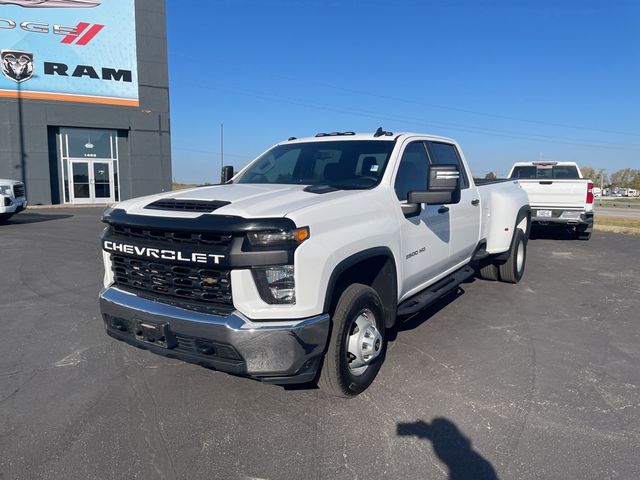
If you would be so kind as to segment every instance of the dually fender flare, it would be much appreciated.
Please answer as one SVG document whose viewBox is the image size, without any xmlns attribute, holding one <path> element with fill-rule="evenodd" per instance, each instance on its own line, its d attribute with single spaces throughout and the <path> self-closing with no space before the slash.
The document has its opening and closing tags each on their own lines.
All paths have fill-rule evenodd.
<svg viewBox="0 0 640 480">
<path fill-rule="evenodd" d="M 383 306 L 388 320 L 392 316 L 394 320 L 397 307 L 397 300 L 398 276 L 395 258 L 390 248 L 381 246 L 367 249 L 352 255 L 344 259 L 336 265 L 331 274 L 325 292 L 325 297 L 324 301 L 323 312 L 330 313 L 331 307 L 334 300 L 333 295 L 338 280 L 342 274 L 355 265 L 369 259 L 384 257 L 390 262 L 392 273 L 392 291 L 389 296 L 393 299 L 391 303 L 387 302 Z"/>
<path fill-rule="evenodd" d="M 531 209 L 529 204 L 526 204 L 519 209 L 513 229 L 512 239 L 510 243 L 509 249 L 505 252 L 496 256 L 496 260 L 503 261 L 508 260 L 509 255 L 511 251 L 516 237 L 516 233 L 518 229 L 518 226 L 523 219 L 527 218 L 527 228 L 525 232 L 525 242 L 528 241 L 531 229 Z"/>
</svg>

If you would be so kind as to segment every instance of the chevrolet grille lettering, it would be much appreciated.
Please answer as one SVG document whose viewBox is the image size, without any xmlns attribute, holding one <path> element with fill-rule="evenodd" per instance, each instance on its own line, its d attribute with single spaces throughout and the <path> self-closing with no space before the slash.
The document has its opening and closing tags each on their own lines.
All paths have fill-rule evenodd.
<svg viewBox="0 0 640 480">
<path fill-rule="evenodd" d="M 174 250 L 143 247 L 106 240 L 103 243 L 104 250 L 108 252 L 116 252 L 150 258 L 184 262 L 206 264 L 212 262 L 215 264 L 220 264 L 221 260 L 225 258 L 225 255 L 201 253 L 200 252 L 188 253 Z"/>
</svg>

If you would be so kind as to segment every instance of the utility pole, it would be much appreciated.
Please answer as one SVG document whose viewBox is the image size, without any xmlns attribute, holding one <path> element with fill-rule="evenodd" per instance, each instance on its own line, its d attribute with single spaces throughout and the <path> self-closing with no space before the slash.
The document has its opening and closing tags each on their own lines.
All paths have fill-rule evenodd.
<svg viewBox="0 0 640 480">
<path fill-rule="evenodd" d="M 222 169 L 224 165 L 224 130 L 223 123 L 221 123 L 220 128 L 220 166 L 220 172 L 222 172 Z"/>
</svg>

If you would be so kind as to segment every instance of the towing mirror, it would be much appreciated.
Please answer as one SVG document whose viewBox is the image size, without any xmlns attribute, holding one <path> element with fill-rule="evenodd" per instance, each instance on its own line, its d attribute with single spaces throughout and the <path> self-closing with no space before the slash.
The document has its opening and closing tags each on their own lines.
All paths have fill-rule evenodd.
<svg viewBox="0 0 640 480">
<path fill-rule="evenodd" d="M 459 183 L 460 173 L 457 165 L 432 165 L 429 169 L 429 182 L 427 191 L 415 191 L 409 192 L 408 199 L 408 203 L 413 204 L 451 204 L 460 202 L 460 190 Z"/>
<path fill-rule="evenodd" d="M 224 166 L 222 167 L 221 176 L 221 184 L 224 184 L 228 182 L 234 175 L 234 170 L 233 166 Z"/>
<path fill-rule="evenodd" d="M 429 170 L 429 180 L 428 187 L 429 191 L 438 192 L 453 192 L 459 188 L 459 182 L 460 174 L 457 165 L 432 165 Z"/>
</svg>

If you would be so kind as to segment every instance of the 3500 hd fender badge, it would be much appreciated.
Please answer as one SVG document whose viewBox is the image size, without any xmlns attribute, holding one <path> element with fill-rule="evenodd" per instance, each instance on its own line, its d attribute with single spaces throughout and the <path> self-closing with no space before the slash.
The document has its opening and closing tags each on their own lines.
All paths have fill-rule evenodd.
<svg viewBox="0 0 640 480">
<path fill-rule="evenodd" d="M 110 241 L 103 241 L 103 249 L 110 252 L 118 252 L 130 255 L 134 255 L 152 258 L 193 263 L 199 263 L 206 264 L 212 261 L 216 264 L 219 264 L 221 260 L 226 257 L 223 255 L 200 253 L 185 253 L 180 251 L 142 247 Z"/>
</svg>

